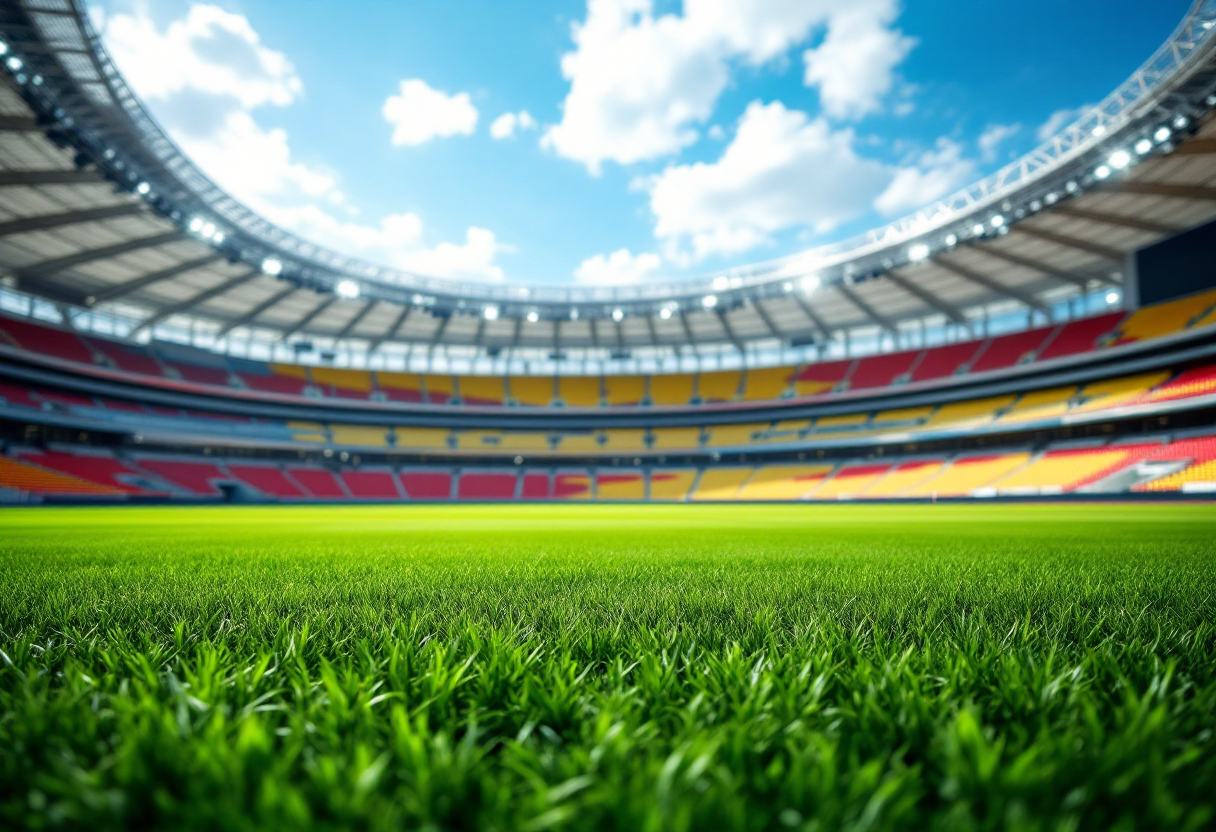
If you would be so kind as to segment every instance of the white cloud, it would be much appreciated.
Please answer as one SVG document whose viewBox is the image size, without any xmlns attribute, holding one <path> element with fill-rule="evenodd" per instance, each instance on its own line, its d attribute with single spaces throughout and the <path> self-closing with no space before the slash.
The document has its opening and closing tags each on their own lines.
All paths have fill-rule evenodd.
<svg viewBox="0 0 1216 832">
<path fill-rule="evenodd" d="M 658 254 L 646 253 L 632 254 L 628 249 L 622 248 L 608 255 L 597 254 L 583 261 L 575 271 L 575 278 L 581 283 L 604 286 L 613 285 L 636 284 L 652 276 L 662 263 Z"/>
<path fill-rule="evenodd" d="M 1054 111 L 1049 117 L 1036 131 L 1036 137 L 1041 143 L 1049 140 L 1065 127 L 1076 120 L 1093 107 L 1090 103 L 1076 108 L 1065 108 Z"/>
<path fill-rule="evenodd" d="M 801 226 L 823 234 L 866 211 L 891 177 L 884 165 L 856 155 L 852 130 L 835 130 L 823 119 L 810 120 L 804 112 L 787 110 L 782 103 L 751 103 L 742 117 L 735 136 L 716 162 L 671 166 L 649 181 L 650 206 L 656 220 L 655 235 L 669 243 L 669 256 L 679 260 L 680 245 L 690 245 L 692 262 L 713 254 L 741 253 L 769 240 L 772 233 Z"/>
<path fill-rule="evenodd" d="M 494 120 L 490 127 L 490 134 L 493 139 L 499 140 L 513 137 L 517 131 L 522 132 L 532 130 L 538 126 L 536 121 L 525 109 L 517 113 L 509 112 L 501 115 Z"/>
<path fill-rule="evenodd" d="M 891 26 L 899 14 L 898 0 L 852 0 L 841 4 L 830 20 L 826 37 L 820 45 L 803 53 L 805 68 L 804 80 L 807 86 L 818 87 L 823 108 L 830 115 L 837 118 L 856 118 L 879 109 L 882 100 L 892 88 L 895 69 L 913 48 L 915 41 Z"/>
<path fill-rule="evenodd" d="M 911 47 L 911 41 L 887 28 L 898 12 L 895 0 L 859 0 L 852 5 L 823 0 L 685 0 L 682 14 L 654 15 L 652 0 L 589 0 L 585 20 L 571 27 L 575 49 L 562 57 L 561 68 L 571 87 L 563 105 L 562 121 L 546 131 L 541 143 L 559 155 L 583 163 L 594 175 L 608 161 L 626 165 L 677 153 L 699 139 L 699 126 L 708 120 L 729 80 L 732 61 L 742 60 L 757 66 L 777 58 L 826 24 L 827 40 L 808 66 L 807 83 L 820 86 L 825 102 L 842 111 L 868 111 L 891 86 L 891 72 Z M 850 78 L 844 78 L 829 65 L 835 61 L 848 61 Z"/>
<path fill-rule="evenodd" d="M 976 164 L 963 156 L 962 147 L 957 143 L 942 137 L 934 150 L 924 153 L 911 164 L 897 169 L 887 188 L 874 201 L 874 207 L 880 212 L 889 216 L 917 209 L 960 188 L 976 175 Z"/>
<path fill-rule="evenodd" d="M 478 118 L 478 112 L 467 93 L 449 95 L 433 88 L 419 78 L 400 81 L 399 94 L 387 97 L 382 108 L 382 115 L 393 128 L 391 139 L 393 145 L 420 145 L 436 138 L 473 134 Z"/>
<path fill-rule="evenodd" d="M 160 28 L 142 6 L 131 13 L 98 17 L 106 45 L 124 75 L 185 153 L 225 190 L 273 222 L 301 236 L 345 252 L 427 275 L 498 280 L 504 277 L 494 258 L 506 250 L 490 231 L 470 226 L 463 242 L 430 244 L 424 237 L 422 220 L 414 214 L 392 214 L 370 224 L 337 219 L 327 208 L 341 205 L 354 214 L 334 172 L 299 160 L 293 155 L 289 134 L 283 129 L 264 129 L 253 115 L 259 107 L 292 105 L 303 92 L 303 85 L 287 56 L 264 45 L 246 17 L 204 3 L 191 6 L 185 17 Z"/>
<path fill-rule="evenodd" d="M 977 140 L 977 145 L 980 149 L 981 157 L 985 162 L 992 162 L 997 158 L 999 146 L 1006 140 L 1020 131 L 1021 126 L 1017 124 L 1004 125 L 1000 124 L 989 124 Z"/>
</svg>

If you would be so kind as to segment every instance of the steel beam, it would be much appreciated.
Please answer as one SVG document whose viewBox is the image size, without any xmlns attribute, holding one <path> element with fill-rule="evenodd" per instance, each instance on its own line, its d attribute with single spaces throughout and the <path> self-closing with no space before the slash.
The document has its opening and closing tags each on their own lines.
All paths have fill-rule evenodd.
<svg viewBox="0 0 1216 832">
<path fill-rule="evenodd" d="M 1178 233 L 1184 229 L 1177 226 L 1131 217 L 1096 211 L 1066 205 L 1055 208 L 1055 212 L 1064 216 L 1076 218 L 1113 226 L 1167 235 Z"/>
<path fill-rule="evenodd" d="M 225 324 L 215 335 L 216 340 L 220 339 L 233 330 L 251 323 L 262 314 L 297 291 L 301 291 L 301 287 L 292 285 L 268 298 L 241 317 Z"/>
<path fill-rule="evenodd" d="M 751 304 L 772 336 L 780 340 L 785 338 L 786 334 L 781 330 L 777 326 L 763 306 L 763 300 L 757 299 Z"/>
<path fill-rule="evenodd" d="M 897 337 L 898 331 L 894 324 L 887 318 L 879 313 L 848 286 L 842 282 L 833 286 L 868 318 L 892 335 Z"/>
<path fill-rule="evenodd" d="M 337 297 L 331 296 L 324 299 L 314 308 L 303 316 L 293 325 L 282 333 L 281 340 L 285 342 L 289 338 L 304 328 L 333 304 L 337 301 Z"/>
<path fill-rule="evenodd" d="M 197 306 L 249 282 L 261 274 L 260 269 L 255 268 L 247 271 L 216 286 L 199 293 L 184 301 L 161 309 L 142 321 L 129 333 L 128 337 L 150 328 L 162 321 L 174 315 L 184 313 Z"/>
<path fill-rule="evenodd" d="M 175 230 L 171 232 L 124 241 L 120 243 L 100 248 L 90 249 L 67 256 L 40 262 L 15 270 L 21 280 L 44 278 L 81 265 L 100 260 L 108 259 L 144 249 L 158 246 L 184 239 L 184 235 L 179 231 Z"/>
<path fill-rule="evenodd" d="M 0 187 L 11 186 L 98 183 L 103 181 L 96 172 L 87 170 L 65 169 L 39 170 L 0 171 Z"/>
<path fill-rule="evenodd" d="M 894 271 L 887 271 L 884 276 L 903 290 L 944 315 L 950 320 L 957 324 L 971 328 L 971 324 L 958 307 L 945 301 Z"/>
<path fill-rule="evenodd" d="M 1018 301 L 1027 307 L 1035 309 L 1051 317 L 1051 310 L 1038 299 L 1028 292 L 1001 284 L 994 280 L 967 268 L 947 261 L 939 257 L 932 260 L 933 263 L 965 280 L 995 293 Z"/>
<path fill-rule="evenodd" d="M 4 115 L 0 115 L 0 131 L 7 132 L 27 132 L 38 131 L 40 128 L 35 118 L 23 116 Z"/>
<path fill-rule="evenodd" d="M 1106 186 L 1103 190 L 1109 192 L 1199 200 L 1216 201 L 1216 187 L 1142 182 L 1117 182 Z"/>
<path fill-rule="evenodd" d="M 1125 253 L 1100 244 L 1025 224 L 1013 225 L 1013 231 L 1050 242 L 1062 246 L 1090 253 L 1117 264 L 1123 263 L 1126 257 Z"/>
<path fill-rule="evenodd" d="M 369 355 L 377 349 L 387 340 L 392 340 L 409 317 L 413 310 L 413 306 L 405 306 L 400 313 L 392 325 L 388 328 L 380 335 L 370 341 L 367 350 Z"/>
<path fill-rule="evenodd" d="M 1087 289 L 1089 278 L 1071 273 L 1043 263 L 1039 261 L 1006 252 L 990 246 L 977 246 L 972 249 L 990 257 L 1038 272 L 1061 282 L 1074 285 L 1082 289 Z M 1108 279 L 1103 282 L 1109 283 L 1113 282 Z"/>
<path fill-rule="evenodd" d="M 831 340 L 831 331 L 823 320 L 813 309 L 805 297 L 799 292 L 795 291 L 792 296 L 795 302 L 812 323 L 815 329 L 817 329 L 823 342 Z"/>
<path fill-rule="evenodd" d="M 335 337 L 335 340 L 340 340 L 347 337 L 370 312 L 376 306 L 379 301 L 375 300 L 369 300 L 364 306 L 343 328 Z"/>
<path fill-rule="evenodd" d="M 92 305 L 119 298 L 148 286 L 177 276 L 196 269 L 205 267 L 222 259 L 222 255 L 218 253 L 211 253 L 205 256 L 128 281 L 118 284 L 96 293 L 93 297 Z"/>
<path fill-rule="evenodd" d="M 133 202 L 97 208 L 15 219 L 0 223 L 0 237 L 36 231 L 52 229 L 75 224 L 130 216 L 144 212 L 144 205 Z"/>
</svg>

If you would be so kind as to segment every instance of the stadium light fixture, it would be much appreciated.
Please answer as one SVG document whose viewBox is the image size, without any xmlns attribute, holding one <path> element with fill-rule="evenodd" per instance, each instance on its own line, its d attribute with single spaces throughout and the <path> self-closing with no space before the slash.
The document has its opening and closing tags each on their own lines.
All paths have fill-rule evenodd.
<svg viewBox="0 0 1216 832">
<path fill-rule="evenodd" d="M 188 229 L 194 233 L 201 233 L 205 222 L 201 217 L 196 217 L 191 218 L 188 224 Z"/>
<path fill-rule="evenodd" d="M 225 239 L 225 236 L 223 232 L 217 230 L 212 236 L 211 239 L 214 244 L 218 245 L 223 243 Z"/>
<path fill-rule="evenodd" d="M 703 297 L 701 302 L 703 307 L 706 309 L 714 309 L 718 304 L 718 299 L 716 295 L 710 294 Z"/>
<path fill-rule="evenodd" d="M 1066 191 L 1071 194 L 1075 193 L 1079 190 L 1079 186 L 1077 182 L 1070 180 L 1066 185 Z"/>
<path fill-rule="evenodd" d="M 1003 215 L 997 214 L 990 219 L 990 224 L 994 229 L 998 229 L 1004 226 L 1006 221 Z"/>
<path fill-rule="evenodd" d="M 1165 143 L 1171 136 L 1171 132 L 1168 126 L 1161 126 L 1154 132 L 1153 137 L 1157 143 Z"/>
<path fill-rule="evenodd" d="M 1110 167 L 1104 164 L 1098 166 L 1094 171 L 1095 178 L 1102 180 L 1108 179 L 1112 172 Z"/>
<path fill-rule="evenodd" d="M 816 275 L 808 275 L 801 279 L 800 284 L 803 292 L 809 295 L 816 291 L 819 287 L 821 283 L 820 278 Z"/>
<path fill-rule="evenodd" d="M 1099 124 L 1093 128 L 1091 132 L 1094 137 L 1100 138 L 1106 134 L 1106 126 Z"/>
<path fill-rule="evenodd" d="M 973 226 L 972 231 L 975 236 L 980 236 L 984 234 L 985 229 L 983 223 L 978 223 Z"/>
<path fill-rule="evenodd" d="M 496 321 L 499 317 L 499 309 L 497 306 L 489 305 L 483 309 L 483 316 L 486 321 Z"/>
<path fill-rule="evenodd" d="M 948 235 L 945 239 L 946 246 L 953 247 L 958 243 L 958 236 L 952 233 Z"/>
<path fill-rule="evenodd" d="M 1137 154 L 1142 155 L 1140 156 L 1147 155 L 1152 149 L 1152 141 L 1146 138 L 1142 138 L 1135 144 L 1134 148 Z"/>
<path fill-rule="evenodd" d="M 343 279 L 338 282 L 334 288 L 335 294 L 342 298 L 350 300 L 357 299 L 361 292 L 359 284 L 353 280 L 347 279 Z"/>
<path fill-rule="evenodd" d="M 666 320 L 670 319 L 673 313 L 672 308 L 665 306 L 660 309 L 659 315 L 662 320 Z"/>
<path fill-rule="evenodd" d="M 0 56 L 7 54 L 9 48 L 6 42 L 0 39 Z"/>
<path fill-rule="evenodd" d="M 616 308 L 612 310 L 611 316 L 614 321 L 618 323 L 623 320 L 624 316 L 624 312 L 620 308 Z"/>
<path fill-rule="evenodd" d="M 20 58 L 12 56 L 7 59 L 6 64 L 14 73 L 22 69 L 24 65 Z"/>
<path fill-rule="evenodd" d="M 261 269 L 264 274 L 271 276 L 277 276 L 281 274 L 283 269 L 282 262 L 274 258 L 265 258 L 261 265 Z"/>
<path fill-rule="evenodd" d="M 921 262 L 928 259 L 930 253 L 930 249 L 928 245 L 923 243 L 919 243 L 910 247 L 907 252 L 908 259 L 913 262 Z"/>
<path fill-rule="evenodd" d="M 1105 297 L 1106 302 L 1108 305 L 1112 305 L 1118 302 L 1120 298 L 1120 294 L 1116 291 L 1109 291 Z"/>
<path fill-rule="evenodd" d="M 569 315 L 570 320 L 574 321 L 579 319 L 579 312 L 577 308 L 571 308 Z"/>
<path fill-rule="evenodd" d="M 1125 150 L 1121 149 L 1112 153 L 1107 161 L 1110 167 L 1117 170 L 1125 170 L 1131 163 L 1132 159 L 1131 155 Z"/>
<path fill-rule="evenodd" d="M 1189 120 L 1187 116 L 1183 114 L 1177 114 L 1172 123 L 1174 128 L 1177 130 L 1181 130 L 1187 127 L 1189 123 Z"/>
<path fill-rule="evenodd" d="M 537 323 L 539 320 L 539 314 L 535 311 L 531 311 L 527 313 L 526 318 L 529 323 Z"/>
<path fill-rule="evenodd" d="M 730 287 L 730 283 L 729 278 L 723 275 L 716 277 L 713 281 L 713 289 L 716 291 L 723 291 Z"/>
<path fill-rule="evenodd" d="M 210 222 L 204 222 L 199 232 L 206 238 L 212 238 L 217 230 L 215 225 Z"/>
<path fill-rule="evenodd" d="M 149 183 L 145 181 L 140 181 L 135 188 L 136 193 L 142 196 L 145 196 L 150 193 L 151 187 Z"/>
</svg>

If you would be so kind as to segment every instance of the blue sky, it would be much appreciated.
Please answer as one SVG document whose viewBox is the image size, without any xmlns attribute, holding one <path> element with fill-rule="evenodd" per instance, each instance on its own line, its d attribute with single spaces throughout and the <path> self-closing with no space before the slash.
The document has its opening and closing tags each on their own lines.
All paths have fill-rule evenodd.
<svg viewBox="0 0 1216 832">
<path fill-rule="evenodd" d="M 530 283 L 633 282 L 697 274 L 779 256 L 865 230 L 950 192 L 1035 146 L 1046 124 L 1063 125 L 1078 107 L 1099 101 L 1153 52 L 1187 11 L 1189 0 L 1017 0 L 920 0 L 554 0 L 508 3 L 477 0 L 246 0 L 213 2 L 105 0 L 94 10 L 111 53 L 154 115 L 211 176 L 252 207 L 302 236 L 367 259 L 434 276 Z"/>
</svg>

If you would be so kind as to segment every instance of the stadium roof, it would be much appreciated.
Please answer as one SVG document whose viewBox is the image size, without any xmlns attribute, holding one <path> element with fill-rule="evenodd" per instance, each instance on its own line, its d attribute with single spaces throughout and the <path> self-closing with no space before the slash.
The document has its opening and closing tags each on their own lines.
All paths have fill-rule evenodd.
<svg viewBox="0 0 1216 832">
<path fill-rule="evenodd" d="M 109 60 L 79 0 L 15 0 L 0 7 L 0 273 L 8 286 L 68 308 L 111 312 L 131 335 L 144 337 L 168 325 L 200 331 L 221 349 L 238 336 L 263 332 L 281 344 L 304 338 L 339 343 L 366 354 L 404 345 L 408 350 L 465 347 L 475 354 L 559 355 L 573 349 L 590 358 L 725 349 L 760 364 L 759 348 L 835 344 L 858 332 L 891 336 L 932 322 L 970 328 L 996 308 L 1059 314 L 1061 299 L 1100 296 L 1121 286 L 1128 253 L 1216 216 L 1216 124 L 1207 119 L 1216 102 L 1216 0 L 1198 0 L 1171 38 L 1124 85 L 1036 150 L 965 190 L 863 236 L 775 261 L 678 283 L 598 288 L 476 284 L 405 274 L 349 258 L 294 237 L 236 202 L 187 160 L 150 117 Z"/>
</svg>

